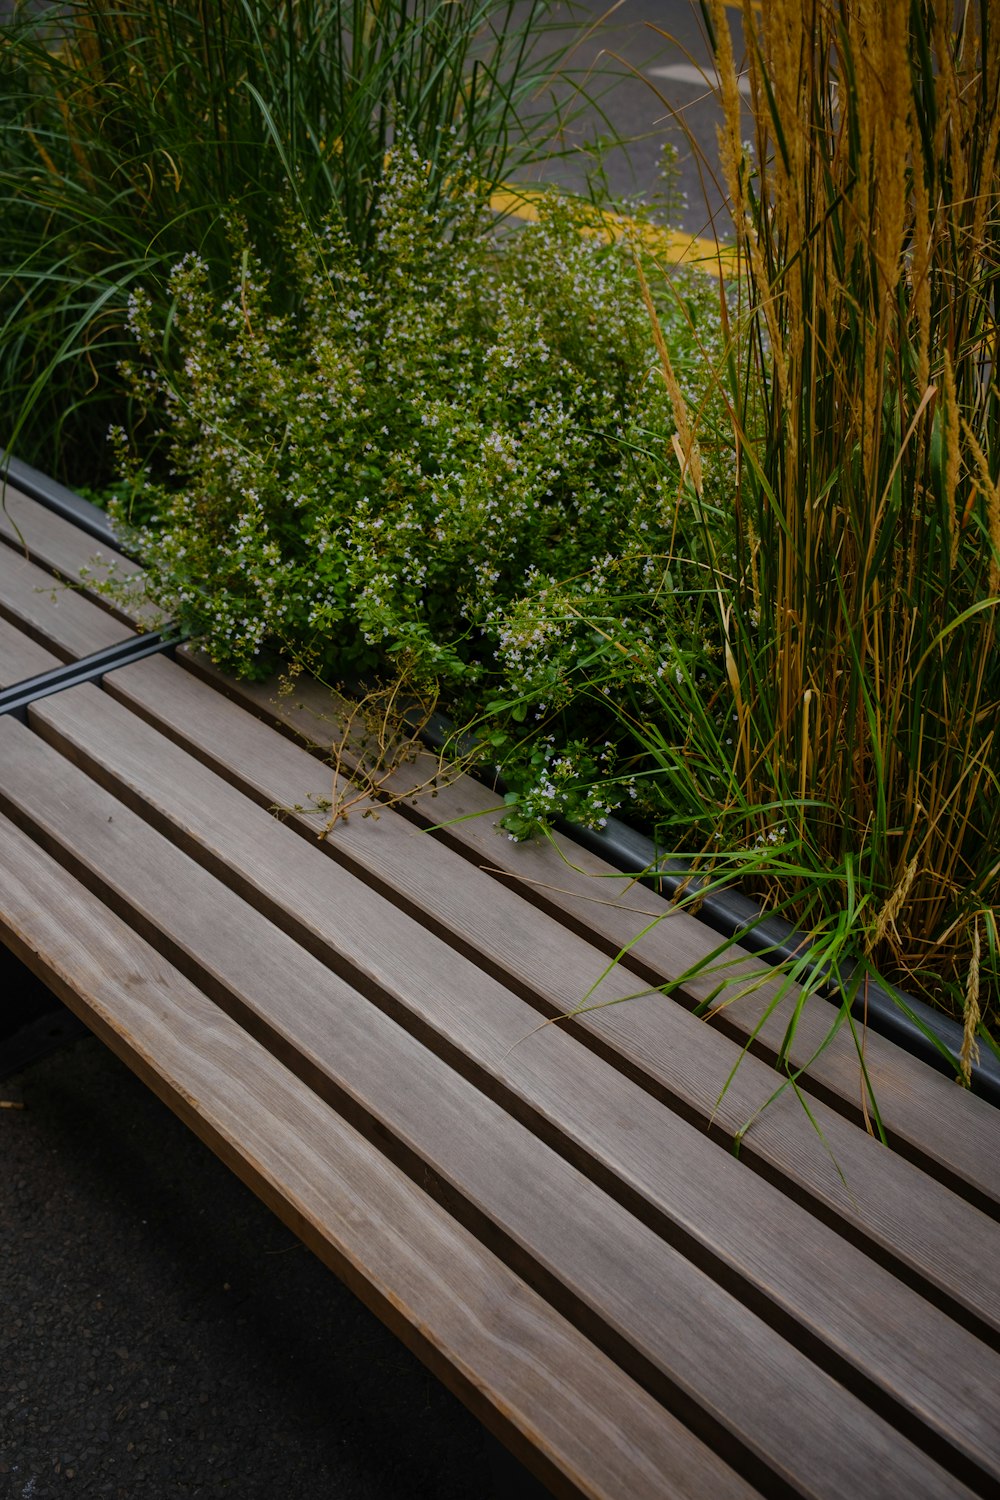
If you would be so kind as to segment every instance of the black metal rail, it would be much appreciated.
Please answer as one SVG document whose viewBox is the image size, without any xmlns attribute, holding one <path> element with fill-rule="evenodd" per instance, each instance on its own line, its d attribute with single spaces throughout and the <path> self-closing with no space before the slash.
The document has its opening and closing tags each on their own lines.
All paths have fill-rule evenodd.
<svg viewBox="0 0 1000 1500">
<path fill-rule="evenodd" d="M 128 638 L 122 642 L 84 657 L 0 689 L 0 715 L 11 714 L 26 722 L 28 705 L 38 700 L 82 684 L 99 680 L 108 672 L 131 664 L 154 654 L 172 652 L 185 638 L 183 634 L 168 627 L 161 631 L 149 632 Z"/>
<path fill-rule="evenodd" d="M 3 505 L 5 484 L 7 480 L 20 491 L 71 522 L 90 536 L 120 552 L 124 551 L 106 514 L 91 503 L 27 464 L 4 452 L 0 452 L 0 505 Z"/>
</svg>

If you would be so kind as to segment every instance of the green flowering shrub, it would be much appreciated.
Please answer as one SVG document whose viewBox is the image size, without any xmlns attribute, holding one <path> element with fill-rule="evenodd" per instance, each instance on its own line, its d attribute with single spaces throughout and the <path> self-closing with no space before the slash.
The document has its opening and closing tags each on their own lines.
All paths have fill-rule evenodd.
<svg viewBox="0 0 1000 1500">
<path fill-rule="evenodd" d="M 511 829 L 518 834 L 559 812 L 599 821 L 627 790 L 622 746 L 607 744 L 605 692 L 628 696 L 698 629 L 685 604 L 685 579 L 701 566 L 704 515 L 715 486 L 716 530 L 729 475 L 721 455 L 699 499 L 670 451 L 675 425 L 630 247 L 582 234 L 571 207 L 555 202 L 538 222 L 515 232 L 498 228 L 467 183 L 445 214 L 427 199 L 424 166 L 414 152 L 398 146 L 387 164 L 375 235 L 376 254 L 362 264 L 353 242 L 335 220 L 319 236 L 290 225 L 286 264 L 263 268 L 235 229 L 233 286 L 219 296 L 197 255 L 185 256 L 171 276 L 172 312 L 163 327 L 140 290 L 129 303 L 138 356 L 126 370 L 137 415 L 130 437 L 116 433 L 129 491 L 112 512 L 146 563 L 151 589 L 222 665 L 240 674 L 265 674 L 280 655 L 333 680 L 369 680 L 393 670 L 435 691 L 458 721 L 471 721 L 512 787 Z M 697 409 L 719 353 L 717 290 L 679 273 L 661 318 L 686 400 Z M 600 625 L 601 612 L 629 613 L 643 646 L 625 658 Z"/>
</svg>

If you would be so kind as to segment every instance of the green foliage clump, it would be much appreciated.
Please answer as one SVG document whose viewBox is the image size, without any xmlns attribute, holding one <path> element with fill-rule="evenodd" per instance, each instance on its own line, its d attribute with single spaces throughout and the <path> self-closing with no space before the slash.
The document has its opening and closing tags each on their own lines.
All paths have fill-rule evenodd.
<svg viewBox="0 0 1000 1500">
<path fill-rule="evenodd" d="M 65 0 L 59 5 L 20 9 L 0 31 L 0 294 L 0 386 L 5 401 L 0 444 L 76 484 L 107 479 L 101 436 L 110 420 L 125 421 L 116 367 L 128 344 L 123 308 L 128 289 L 141 277 L 163 313 L 165 277 L 183 253 L 194 248 L 219 279 L 228 260 L 225 219 L 238 211 L 265 263 L 281 262 L 279 204 L 290 197 L 313 228 L 334 212 L 364 258 L 374 255 L 385 154 L 404 136 L 427 163 L 426 193 L 446 215 L 454 170 L 467 161 L 488 188 L 544 151 L 559 123 L 575 112 L 572 86 L 556 102 L 550 83 L 566 61 L 572 21 L 545 0 L 256 0 L 123 0 Z"/>
<path fill-rule="evenodd" d="M 832 976 L 838 996 L 863 1008 L 870 986 L 897 986 L 962 1018 L 964 1035 L 950 1062 L 967 1084 L 980 1044 L 996 1051 L 1000 1010 L 1000 354 L 1000 34 L 991 5 L 975 0 L 955 14 L 929 0 L 778 0 L 744 13 L 745 62 L 738 62 L 722 0 L 701 6 L 720 81 L 722 163 L 736 227 L 734 316 L 725 379 L 736 465 L 733 542 L 705 538 L 704 629 L 716 648 L 648 682 L 653 702 L 624 705 L 641 751 L 642 783 L 661 846 L 713 882 L 740 885 L 808 936 L 784 967 L 789 1008 Z M 632 650 L 632 633 L 620 623 L 612 632 L 623 652 Z"/>
<path fill-rule="evenodd" d="M 483 202 L 466 182 L 444 212 L 426 194 L 426 164 L 411 147 L 392 152 L 376 214 L 375 262 L 365 261 L 339 218 L 317 235 L 300 223 L 290 227 L 280 290 L 238 233 L 232 289 L 219 298 L 198 255 L 187 255 L 172 272 L 170 316 L 160 323 L 141 291 L 129 303 L 139 352 L 126 371 L 137 416 L 131 435 L 129 500 L 113 509 L 146 564 L 154 591 L 224 666 L 242 674 L 266 671 L 279 653 L 337 681 L 400 671 L 422 691 L 439 684 L 453 715 L 478 721 L 480 735 L 517 785 L 511 827 L 519 834 L 561 811 L 598 821 L 625 791 L 612 783 L 604 700 L 591 686 L 596 669 L 607 692 L 629 693 L 647 661 L 661 661 L 664 630 L 684 631 L 684 609 L 675 580 L 697 565 L 698 530 L 672 455 L 673 410 L 660 373 L 630 248 L 582 233 L 572 210 L 556 205 L 522 231 L 490 233 Z M 699 326 L 712 327 L 713 288 L 679 275 L 667 330 L 686 382 L 694 379 Z M 644 646 L 625 658 L 592 620 L 595 606 L 620 614 L 632 597 Z"/>
</svg>

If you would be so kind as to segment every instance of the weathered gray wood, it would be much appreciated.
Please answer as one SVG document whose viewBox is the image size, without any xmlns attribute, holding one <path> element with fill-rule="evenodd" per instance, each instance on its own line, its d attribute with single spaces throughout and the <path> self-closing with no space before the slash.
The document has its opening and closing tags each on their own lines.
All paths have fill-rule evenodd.
<svg viewBox="0 0 1000 1500">
<path fill-rule="evenodd" d="M 472 860 L 483 863 L 503 878 L 515 880 L 525 894 L 612 951 L 629 949 L 623 963 L 649 984 L 671 979 L 712 950 L 713 939 L 687 913 L 675 913 L 664 923 L 664 902 L 561 836 L 548 845 L 513 845 L 494 834 L 488 811 L 493 795 L 466 777 L 442 791 L 438 800 L 419 804 L 414 814 L 422 823 L 454 821 L 448 835 Z M 865 1038 L 866 1058 L 884 1123 L 895 1146 L 988 1212 L 1000 1216 L 1000 1191 L 993 1140 L 994 1114 L 987 1106 L 955 1106 L 955 1090 L 919 1062 L 873 1033 Z M 864 1096 L 858 1060 L 846 1028 L 816 1055 L 830 1025 L 830 1007 L 814 1000 L 801 1016 L 791 1054 L 794 1066 L 810 1065 L 804 1087 L 856 1119 Z M 12 539 L 11 517 L 30 538 L 39 560 L 71 577 L 93 554 L 93 544 L 73 526 L 8 488 L 12 516 L 0 518 L 0 535 Z M 284 721 L 314 741 L 323 737 L 323 722 L 329 715 L 329 696 L 316 685 L 300 684 L 293 700 L 275 698 L 273 687 L 229 683 L 201 660 L 197 669 L 211 673 L 216 684 L 273 721 Z M 781 1045 L 792 996 L 769 1017 L 763 1016 L 774 990 L 766 980 L 759 989 L 728 1008 L 719 1022 L 739 1038 L 755 1032 L 758 1044 L 775 1052 Z M 704 998 L 716 985 L 710 978 L 686 986 L 694 999 Z M 407 784 L 405 769 L 388 785 L 398 791 Z M 762 973 L 761 965 L 746 959 L 747 970 Z M 123 571 L 134 571 L 135 565 L 124 560 Z"/>
<path fill-rule="evenodd" d="M 780 1448 L 797 1427 L 798 1459 L 781 1458 L 788 1477 L 801 1486 L 804 1469 L 826 1470 L 837 1431 L 851 1430 L 862 1446 L 869 1440 L 856 1430 L 856 1405 L 833 1385 L 815 1387 L 818 1372 L 696 1271 L 424 1048 L 198 869 L 180 867 L 168 849 L 112 799 L 100 795 L 86 818 L 79 776 L 63 792 L 49 773 L 45 781 L 56 802 L 51 819 L 81 821 L 79 856 L 95 861 L 95 842 L 108 850 L 130 901 L 160 906 L 159 924 L 190 939 L 184 955 L 201 950 L 212 989 L 235 983 L 241 1001 L 296 1050 L 314 1087 L 317 1073 L 334 1083 L 338 1094 L 378 1121 L 380 1142 L 399 1140 L 444 1181 L 453 1210 L 462 1199 L 490 1218 L 535 1266 L 529 1280 L 554 1275 L 575 1306 L 583 1303 L 688 1398 L 725 1417 L 730 1433 L 744 1441 L 770 1429 Z M 956 1368 L 972 1386 L 990 1380 L 969 1340 L 965 1350 L 956 1350 Z M 770 1408 L 796 1391 L 796 1410 L 778 1420 Z M 0 742 L 28 739 L 19 725 Z M 181 913 L 175 892 L 190 892 Z M 966 1393 L 946 1386 L 953 1402 Z M 546 1289 L 558 1306 L 559 1289 Z"/>
<path fill-rule="evenodd" d="M 110 764 L 109 778 L 148 812 L 156 804 L 178 838 L 191 850 L 216 849 L 212 867 L 332 964 L 350 962 L 352 977 L 398 1016 L 447 1038 L 450 1062 L 462 1055 L 504 1087 L 506 1102 L 524 1101 L 534 1123 L 548 1121 L 563 1132 L 563 1146 L 601 1166 L 601 1181 L 615 1176 L 650 1206 L 656 1224 L 709 1268 L 717 1266 L 749 1300 L 785 1328 L 793 1321 L 819 1361 L 837 1369 L 846 1360 L 879 1400 L 899 1403 L 944 1441 L 958 1443 L 999 1474 L 994 1406 L 999 1387 L 996 1359 L 877 1266 L 799 1210 L 560 1032 L 549 1027 L 525 1045 L 526 1008 L 279 825 L 90 689 L 77 689 L 41 706 L 36 714 L 80 746 L 89 741 Z M 30 745 L 15 801 L 41 826 L 53 817 L 73 818 L 86 801 L 81 787 L 58 797 L 54 772 L 46 771 L 44 804 L 31 790 L 40 747 Z M 99 812 L 76 848 L 76 858 L 89 861 L 114 826 Z M 17 726 L 12 724 L 2 743 L 9 787 L 15 774 Z M 591 1267 L 591 1302 L 608 1276 Z M 116 895 L 133 901 L 134 874 Z M 520 1230 L 519 1243 L 537 1242 L 540 1231 Z M 105 870 L 102 879 L 114 887 L 114 870 Z M 473 1162 L 481 1144 L 473 1132 Z M 624 1308 L 610 1322 L 628 1318 Z"/>
<path fill-rule="evenodd" d="M 60 659 L 44 648 L 35 643 L 0 616 L 0 687 L 6 687 L 19 682 L 23 679 L 46 671 L 60 664 Z"/>
<path fill-rule="evenodd" d="M 1000 1298 L 984 1294 L 981 1266 L 989 1257 L 982 1216 L 821 1106 L 812 1109 L 816 1130 L 791 1093 L 758 1117 L 743 1146 L 744 1158 L 782 1180 L 784 1190 L 815 1204 L 856 1229 L 888 1263 L 907 1268 L 918 1290 L 944 1292 L 943 1305 L 957 1304 L 974 1323 L 1000 1327 Z M 495 966 L 549 996 L 551 1013 L 575 1004 L 601 972 L 602 959 L 579 940 L 557 929 L 551 919 L 475 870 L 456 873 L 453 855 L 429 839 L 415 851 L 413 829 L 390 812 L 376 825 L 360 817 L 337 829 L 327 848 L 339 852 L 352 849 L 381 875 L 384 887 L 406 887 L 422 908 L 491 956 Z M 311 757 L 172 664 L 153 661 L 115 673 L 110 689 L 270 805 L 306 802 L 321 770 Z M 720 1104 L 717 1100 L 740 1054 L 676 1006 L 638 1002 L 595 1012 L 580 1023 L 664 1087 L 691 1116 L 708 1121 L 731 1138 L 770 1098 L 779 1080 L 755 1058 L 745 1059 Z M 630 990 L 610 990 L 606 981 L 593 996 L 599 1002 Z M 43 671 L 49 660 L 34 658 L 30 669 Z"/>
<path fill-rule="evenodd" d="M 672 911 L 666 901 L 564 836 L 516 845 L 495 831 L 499 815 L 494 794 L 468 776 L 442 787 L 434 801 L 419 796 L 407 812 L 417 826 L 442 827 L 441 837 L 499 879 L 509 881 L 531 899 L 613 954 L 622 953 L 622 964 L 648 983 L 673 979 L 711 954 L 720 940 L 687 912 Z M 899 1149 L 992 1215 L 1000 1217 L 1000 1187 L 995 1146 L 995 1110 L 980 1100 L 961 1094 L 950 1081 L 875 1032 L 865 1036 L 865 1059 L 889 1139 Z M 823 1048 L 835 1012 L 818 998 L 805 1006 L 789 1053 L 794 1067 L 808 1069 L 803 1087 L 854 1119 L 863 1118 L 863 1087 L 856 1048 L 845 1027 Z M 184 662 L 237 701 L 251 706 L 267 721 L 284 724 L 315 745 L 324 745 L 331 716 L 331 695 L 319 685 L 299 681 L 292 697 L 281 697 L 276 684 L 233 683 L 221 676 L 201 654 L 183 652 Z M 763 1017 L 778 988 L 764 966 L 735 944 L 727 957 L 744 972 L 761 975 L 759 987 L 728 1007 L 716 1023 L 744 1040 L 752 1034 L 763 1051 L 773 1057 L 780 1048 L 796 993 L 794 986 L 769 1018 Z M 388 779 L 385 791 L 398 794 L 425 779 L 434 758 L 405 769 Z M 686 982 L 691 999 L 701 1001 L 716 990 L 720 976 Z"/>
<path fill-rule="evenodd" d="M 853 1466 L 837 1459 L 815 1493 L 892 1493 L 903 1484 L 995 1483 L 1000 1476 L 1000 1444 L 993 1419 L 1000 1389 L 996 1356 L 869 1259 L 744 1172 L 671 1113 L 704 1120 L 736 1054 L 732 1044 L 673 1005 L 621 1004 L 578 1020 L 600 1057 L 550 1027 L 529 1039 L 530 1013 L 509 987 L 547 1013 L 565 1008 L 603 962 L 583 936 L 623 947 L 664 905 L 565 841 L 543 852 L 528 886 L 522 855 L 476 820 L 445 836 L 461 853 L 412 836 L 429 812 L 352 824 L 329 848 L 341 871 L 300 840 L 296 847 L 233 787 L 262 804 L 307 801 L 317 762 L 161 661 L 109 677 L 111 692 L 227 778 L 226 787 L 156 735 L 146 739 L 95 690 L 79 690 L 32 710 L 33 724 L 140 811 L 141 819 L 8 719 L 0 728 L 0 784 L 11 811 L 276 1052 L 412 1171 L 427 1170 L 450 1207 L 543 1284 L 654 1390 L 676 1398 L 700 1428 L 733 1443 L 746 1472 L 766 1453 L 784 1482 L 813 1494 L 811 1465 L 828 1470 L 832 1427 L 868 1456 Z M 997 1327 L 996 1299 L 976 1287 L 976 1267 L 995 1262 L 993 1225 L 911 1165 L 879 1150 L 851 1124 L 844 1048 L 818 1061 L 816 1089 L 843 1113 L 813 1110 L 829 1144 L 859 1177 L 862 1193 L 846 1191 L 788 1098 L 757 1119 L 743 1146 L 747 1159 L 918 1285 Z M 951 1090 L 932 1095 L 931 1126 L 899 1136 L 904 1149 L 986 1205 L 997 1198 L 995 1151 L 978 1181 L 961 1158 L 958 1132 L 981 1148 L 993 1112 Z M 95 622 L 81 599 L 59 615 L 49 593 L 26 592 L 24 566 L 0 525 L 0 608 L 63 657 L 79 654 Z M 716 941 L 684 913 L 658 922 L 592 997 L 601 1002 L 672 973 Z M 765 1100 L 774 1075 L 750 1059 L 715 1113 L 714 1133 L 732 1135 Z M 906 1098 L 933 1076 L 876 1037 L 868 1049 L 895 1089 L 889 1125 L 914 1119 Z M 72 573 L 81 548 L 75 529 L 23 502 L 46 567 Z M 466 780 L 425 805 L 435 821 L 493 800 Z M 7 626 L 0 627 L 0 681 L 6 660 L 51 664 Z M 827 1370 L 856 1385 L 875 1415 L 832 1402 Z M 952 1469 L 946 1477 L 880 1425 L 881 1411 Z M 745 1035 L 766 1002 L 759 995 L 728 1011 L 724 1024 Z M 762 1416 L 789 1386 L 802 1406 L 792 1422 Z M 898 1470 L 884 1492 L 864 1481 L 889 1451 Z M 805 1452 L 790 1462 L 783 1451 L 804 1414 Z M 757 1312 L 806 1351 L 797 1353 L 755 1316 Z M 336 932 L 324 925 L 323 902 L 336 902 Z M 645 1084 L 642 1091 L 603 1059 L 611 1057 Z M 498 854 L 496 880 L 473 867 Z M 12 943 L 31 957 L 21 930 L 7 924 Z M 109 732 L 83 708 L 100 701 Z M 149 830 L 148 818 L 200 862 Z M 365 996 L 331 973 L 330 966 L 361 983 Z M 526 900 L 503 885 L 517 872 Z M 554 873 L 571 876 L 564 890 L 550 891 Z M 226 683 L 237 702 L 255 693 Z"/>
<path fill-rule="evenodd" d="M 254 1040 L 4 819 L 0 821 L 0 908 L 5 939 L 263 1198 L 557 1493 L 590 1496 L 750 1497 L 751 1488 L 579 1333 Z M 935 1473 L 936 1493 L 959 1493 Z"/>
<path fill-rule="evenodd" d="M 62 661 L 76 659 L 131 637 L 134 631 L 84 598 L 67 584 L 61 583 L 11 547 L 0 545 L 0 614 L 38 643 L 53 651 Z"/>
<path fill-rule="evenodd" d="M 8 483 L 3 489 L 0 504 L 0 541 L 30 557 L 39 565 L 80 589 L 119 619 L 144 629 L 153 628 L 163 619 L 162 611 L 152 604 L 142 587 L 142 573 L 138 565 L 115 550 L 98 542 Z M 97 590 L 111 575 L 131 582 L 134 592 L 131 599 L 111 601 Z"/>
<path fill-rule="evenodd" d="M 913 1169 L 889 1157 L 841 1121 L 817 1108 L 813 1114 L 824 1138 L 822 1144 L 791 1095 L 758 1119 L 744 1146 L 745 1158 L 786 1176 L 785 1190 L 811 1197 L 850 1220 L 878 1245 L 888 1262 L 899 1261 L 917 1273 L 913 1284 L 938 1288 L 978 1319 L 985 1317 L 996 1328 L 997 1308 L 983 1299 L 980 1268 L 987 1256 L 977 1224 L 979 1218 Z M 210 689 L 166 663 L 154 662 L 115 675 L 120 690 L 149 714 L 176 721 L 181 739 L 194 738 L 210 758 L 228 755 L 234 774 L 257 777 L 264 801 L 281 803 L 307 799 L 309 783 L 287 779 L 286 768 L 301 767 L 303 776 L 314 776 L 318 769 L 311 758 L 244 715 Z M 453 928 L 470 932 L 492 926 L 494 957 L 506 947 L 526 955 L 543 987 L 549 985 L 555 1009 L 574 1004 L 601 968 L 598 959 L 582 970 L 549 920 L 499 888 L 484 896 L 474 887 L 487 879 L 472 870 L 456 881 L 434 862 L 447 852 L 424 840 L 419 869 L 444 907 L 450 892 L 461 897 L 449 920 Z M 672 1005 L 666 1019 L 638 1002 L 588 1016 L 585 1024 L 662 1082 L 679 1100 L 708 1119 L 734 1062 L 733 1051 Z M 776 1081 L 759 1063 L 747 1058 L 714 1116 L 717 1129 L 733 1133 L 769 1098 Z M 396 819 L 387 813 L 378 828 L 359 818 L 336 834 L 332 847 L 361 842 L 383 867 Z M 405 860 L 413 858 L 412 832 L 406 828 L 397 844 L 389 878 L 406 881 Z M 16 675 L 47 668 L 52 662 L 35 652 Z M 511 912 L 512 902 L 532 919 Z"/>
<path fill-rule="evenodd" d="M 708 1029 L 680 1007 L 655 997 L 614 1004 L 621 996 L 635 994 L 635 981 L 622 970 L 601 981 L 602 955 L 539 910 L 476 869 L 457 867 L 453 853 L 432 839 L 420 839 L 396 812 L 382 810 L 377 823 L 362 816 L 362 802 L 348 824 L 338 824 L 324 845 L 325 850 L 397 903 L 404 901 L 455 946 L 485 957 L 490 972 L 523 995 L 534 992 L 548 1015 L 574 1008 L 593 986 L 589 1004 L 606 1007 L 580 1017 L 579 1028 L 614 1049 L 636 1074 L 662 1087 L 682 1111 L 731 1139 L 753 1118 L 743 1146 L 743 1158 L 784 1179 L 785 1191 L 812 1201 L 871 1240 L 885 1257 L 898 1261 L 974 1315 L 1000 1331 L 1000 1294 L 984 1301 L 981 1268 L 997 1233 L 983 1215 L 820 1103 L 812 1105 L 810 1120 L 790 1089 L 771 1109 L 764 1108 L 782 1082 L 766 1065 Z M 151 661 L 117 672 L 108 690 L 264 806 L 309 805 L 323 782 L 315 759 L 170 662 Z M 317 821 L 292 815 L 286 820 L 311 832 Z"/>
</svg>

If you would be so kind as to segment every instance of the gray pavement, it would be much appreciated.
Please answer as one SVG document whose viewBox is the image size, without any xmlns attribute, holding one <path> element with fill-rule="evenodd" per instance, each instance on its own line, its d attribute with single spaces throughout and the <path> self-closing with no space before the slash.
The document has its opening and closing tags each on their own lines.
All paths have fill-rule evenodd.
<svg viewBox="0 0 1000 1500">
<path fill-rule="evenodd" d="M 684 205 L 677 224 L 692 234 L 726 236 L 730 226 L 717 176 L 716 127 L 719 110 L 698 69 L 708 65 L 708 50 L 697 5 L 689 0 L 563 0 L 551 0 L 554 18 L 581 28 L 582 39 L 568 65 L 573 77 L 594 100 L 569 127 L 560 145 L 565 155 L 540 167 L 533 176 L 582 192 L 590 176 L 604 175 L 609 192 L 617 198 L 650 201 L 662 190 L 661 165 L 664 144 L 677 148 L 677 186 Z M 22 11 L 52 9 L 51 0 L 20 0 Z M 0 25 L 13 14 L 18 0 L 0 0 Z M 740 10 L 732 4 L 728 13 L 735 38 L 740 37 Z"/>
<path fill-rule="evenodd" d="M 574 79 L 595 101 L 569 127 L 561 143 L 565 154 L 537 169 L 535 176 L 583 192 L 590 174 L 602 177 L 615 198 L 653 202 L 661 192 L 663 147 L 670 146 L 677 152 L 675 187 L 682 201 L 676 226 L 697 235 L 726 237 L 731 227 L 718 172 L 716 129 L 719 118 L 717 102 L 702 68 L 711 76 L 708 46 L 697 6 L 689 0 L 617 0 L 575 0 L 569 13 L 590 24 L 569 65 Z M 740 11 L 733 6 L 728 11 L 737 59 L 742 51 Z"/>
</svg>

